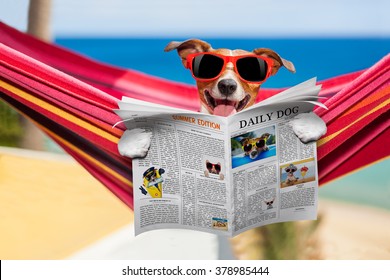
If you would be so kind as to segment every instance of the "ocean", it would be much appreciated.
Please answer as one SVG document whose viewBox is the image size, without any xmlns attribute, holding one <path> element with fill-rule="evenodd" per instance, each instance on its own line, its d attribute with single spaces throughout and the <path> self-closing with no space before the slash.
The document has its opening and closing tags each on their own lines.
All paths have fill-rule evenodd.
<svg viewBox="0 0 390 280">
<path fill-rule="evenodd" d="M 251 50 L 262 47 L 271 48 L 284 58 L 293 62 L 297 71 L 294 75 L 282 68 L 276 76 L 269 78 L 263 87 L 270 88 L 276 88 L 292 86 L 315 76 L 320 80 L 368 68 L 390 52 L 390 38 L 317 38 L 313 39 L 305 38 L 299 38 L 277 39 L 273 38 L 253 39 L 232 38 L 228 39 L 211 38 L 203 40 L 208 42 L 215 48 L 225 48 Z M 125 68 L 129 68 L 167 79 L 189 84 L 196 84 L 188 70 L 184 69 L 176 52 L 165 53 L 162 49 L 172 40 L 186 40 L 182 38 L 160 38 L 156 39 L 148 38 L 57 38 L 55 43 L 99 61 Z M 387 159 L 321 187 L 319 192 L 321 197 L 368 205 L 390 210 L 390 176 L 386 175 L 390 167 L 390 159 Z"/>
<path fill-rule="evenodd" d="M 297 71 L 294 75 L 282 68 L 277 76 L 269 78 L 263 86 L 268 88 L 277 87 L 291 86 L 310 78 L 316 77 L 320 80 L 367 68 L 390 52 L 390 38 L 369 38 L 365 39 L 204 39 L 215 48 L 223 48 L 251 50 L 262 47 L 271 48 L 284 58 L 293 62 Z M 149 74 L 184 83 L 194 84 L 192 76 L 182 65 L 176 51 L 166 53 L 162 50 L 172 40 L 185 40 L 181 38 L 177 39 L 147 39 L 143 38 L 137 39 L 115 38 L 57 38 L 56 43 L 98 60 L 121 67 L 135 69 Z"/>
</svg>

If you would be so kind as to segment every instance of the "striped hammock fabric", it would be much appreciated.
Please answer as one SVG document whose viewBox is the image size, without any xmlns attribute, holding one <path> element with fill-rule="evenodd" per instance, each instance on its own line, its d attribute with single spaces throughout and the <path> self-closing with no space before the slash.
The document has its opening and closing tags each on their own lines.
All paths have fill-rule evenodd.
<svg viewBox="0 0 390 280">
<path fill-rule="evenodd" d="M 166 105 L 193 110 L 197 110 L 199 106 L 196 87 L 149 76 L 135 71 L 122 69 L 97 62 L 54 45 L 43 42 L 0 23 L 0 98 L 29 118 L 129 207 L 133 209 L 132 161 L 119 155 L 117 145 L 125 127 L 120 125 L 112 129 L 113 124 L 121 120 L 113 111 L 122 96 L 127 96 Z M 327 123 L 328 133 L 318 141 L 319 178 L 321 185 L 380 160 L 390 156 L 390 113 L 390 54 L 368 69 L 320 81 L 323 87 L 319 95 L 329 97 L 325 103 L 330 110 L 319 108 L 314 111 Z M 259 100 L 276 94 L 283 89 L 262 89 Z"/>
</svg>

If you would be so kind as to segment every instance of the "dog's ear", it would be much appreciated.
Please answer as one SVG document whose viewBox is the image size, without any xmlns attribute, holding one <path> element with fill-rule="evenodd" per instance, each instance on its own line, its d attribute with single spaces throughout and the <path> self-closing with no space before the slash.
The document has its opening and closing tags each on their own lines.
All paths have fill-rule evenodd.
<svg viewBox="0 0 390 280">
<path fill-rule="evenodd" d="M 211 45 L 204 41 L 197 39 L 190 39 L 182 42 L 174 41 L 170 42 L 165 48 L 164 51 L 166 52 L 171 51 L 176 49 L 178 53 L 181 58 L 183 64 L 187 69 L 187 61 L 186 59 L 189 54 L 201 52 L 207 52 L 212 50 L 212 49 Z"/>
<path fill-rule="evenodd" d="M 244 138 L 240 140 L 241 145 L 244 146 L 244 144 L 246 144 L 249 138 Z"/>
<path fill-rule="evenodd" d="M 252 51 L 257 55 L 268 57 L 272 59 L 273 59 L 274 63 L 273 68 L 271 74 L 275 75 L 281 66 L 283 66 L 287 68 L 290 72 L 295 73 L 296 71 L 294 66 L 293 63 L 279 56 L 277 53 L 270 49 L 266 48 L 259 48 Z"/>
</svg>

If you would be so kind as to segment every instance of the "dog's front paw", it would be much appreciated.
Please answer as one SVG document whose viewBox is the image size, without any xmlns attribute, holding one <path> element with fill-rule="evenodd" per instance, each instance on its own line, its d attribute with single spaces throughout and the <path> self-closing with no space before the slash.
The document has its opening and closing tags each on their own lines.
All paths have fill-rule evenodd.
<svg viewBox="0 0 390 280">
<path fill-rule="evenodd" d="M 148 132 L 143 129 L 135 128 L 137 129 L 126 130 L 122 136 L 118 144 L 118 150 L 121 155 L 126 157 L 133 158 L 143 158 L 147 155 L 151 142 L 152 132 Z"/>
<path fill-rule="evenodd" d="M 322 119 L 312 112 L 308 113 L 302 113 L 296 116 L 289 122 L 296 136 L 305 144 L 317 140 L 326 133 L 327 129 L 325 122 Z"/>
</svg>

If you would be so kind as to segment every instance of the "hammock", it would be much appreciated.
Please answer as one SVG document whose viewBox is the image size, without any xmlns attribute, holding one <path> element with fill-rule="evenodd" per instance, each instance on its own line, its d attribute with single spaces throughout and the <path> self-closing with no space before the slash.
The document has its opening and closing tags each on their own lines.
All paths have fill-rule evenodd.
<svg viewBox="0 0 390 280">
<path fill-rule="evenodd" d="M 199 106 L 197 91 L 194 86 L 169 81 L 134 71 L 122 69 L 97 62 L 54 45 L 46 43 L 16 30 L 0 22 L 0 98 L 29 118 L 128 206 L 133 209 L 132 161 L 120 156 L 117 150 L 117 144 L 125 128 L 122 124 L 112 129 L 112 125 L 121 119 L 113 112 L 122 96 L 127 96 L 166 105 L 193 110 L 197 110 Z M 327 123 L 328 132 L 318 143 L 319 181 L 321 185 L 380 160 L 390 156 L 389 110 L 390 106 L 390 54 L 368 69 L 336 77 L 318 82 L 323 85 L 319 96 L 330 97 L 325 103 L 329 110 L 317 108 L 315 112 Z M 262 89 L 259 95 L 258 101 L 278 93 L 284 89 Z"/>
</svg>

